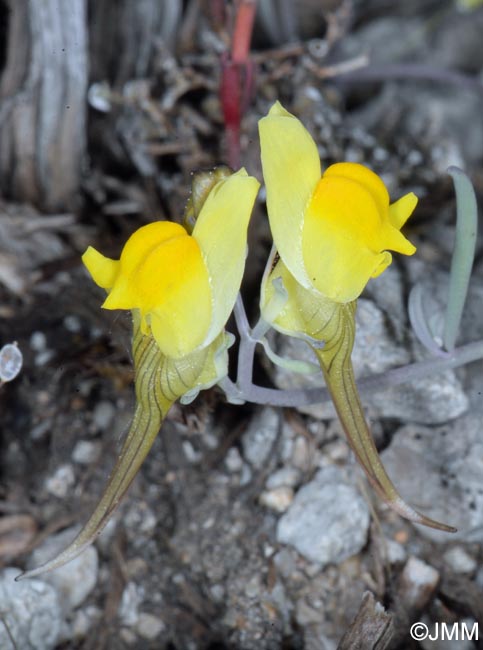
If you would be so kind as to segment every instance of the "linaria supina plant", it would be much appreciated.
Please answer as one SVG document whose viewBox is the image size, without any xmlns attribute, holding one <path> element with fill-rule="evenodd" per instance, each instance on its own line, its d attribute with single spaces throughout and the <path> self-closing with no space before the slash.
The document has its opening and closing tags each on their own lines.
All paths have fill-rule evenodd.
<svg viewBox="0 0 483 650">
<path fill-rule="evenodd" d="M 90 246 L 82 258 L 94 281 L 108 293 L 103 308 L 132 310 L 136 405 L 133 422 L 99 505 L 74 541 L 58 557 L 19 577 L 31 577 L 67 563 L 91 543 L 112 515 L 146 457 L 170 407 L 176 400 L 191 401 L 200 390 L 218 383 L 232 402 L 252 401 L 284 406 L 285 392 L 251 385 L 254 347 L 261 342 L 269 353 L 263 336 L 271 326 L 283 334 L 303 339 L 314 351 L 349 442 L 374 489 L 391 508 L 410 521 L 452 533 L 455 529 L 418 513 L 402 499 L 386 473 L 365 420 L 354 377 L 351 358 L 354 341 L 356 301 L 370 279 L 382 273 L 392 261 L 390 250 L 411 256 L 416 249 L 399 231 L 416 207 L 417 197 L 410 192 L 391 205 L 386 187 L 378 176 L 360 164 L 340 163 L 331 166 L 322 174 L 316 145 L 302 123 L 276 102 L 266 117 L 259 122 L 263 171 L 267 194 L 267 207 L 274 245 L 261 286 L 261 319 L 250 331 L 239 292 L 245 262 L 247 226 L 260 183 L 242 169 L 234 175 L 225 168 L 195 176 L 183 226 L 169 222 L 154 222 L 137 230 L 126 243 L 118 261 L 106 258 Z M 233 308 L 240 336 L 237 383 L 227 377 L 227 350 L 234 338 L 223 330 Z M 304 364 L 288 362 L 287 367 L 300 367 Z M 273 361 L 285 363 L 272 353 Z"/>
</svg>

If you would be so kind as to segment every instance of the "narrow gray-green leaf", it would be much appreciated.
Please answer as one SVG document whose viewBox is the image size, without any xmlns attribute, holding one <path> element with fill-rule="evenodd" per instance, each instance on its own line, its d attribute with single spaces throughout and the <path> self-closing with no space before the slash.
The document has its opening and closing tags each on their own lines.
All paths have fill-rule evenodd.
<svg viewBox="0 0 483 650">
<path fill-rule="evenodd" d="M 468 288 L 474 258 L 477 233 L 477 203 L 473 186 L 467 175 L 459 168 L 453 166 L 448 168 L 448 172 L 452 177 L 455 188 L 457 204 L 457 214 L 455 243 L 451 265 L 447 305 L 443 338 L 444 346 L 448 351 L 452 351 L 455 345 Z"/>
</svg>

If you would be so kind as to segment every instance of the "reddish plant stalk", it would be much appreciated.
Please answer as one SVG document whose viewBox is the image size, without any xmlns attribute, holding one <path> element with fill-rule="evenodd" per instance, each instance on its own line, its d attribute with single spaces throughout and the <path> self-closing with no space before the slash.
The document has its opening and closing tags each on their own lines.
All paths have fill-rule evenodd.
<svg viewBox="0 0 483 650">
<path fill-rule="evenodd" d="M 251 39 L 253 29 L 256 7 L 256 0 L 241 0 L 237 11 L 233 33 L 231 54 L 233 62 L 243 64 L 248 63 Z"/>
<path fill-rule="evenodd" d="M 220 88 L 220 96 L 225 125 L 228 162 L 232 168 L 237 169 L 240 165 L 240 143 L 241 121 L 250 97 L 253 85 L 253 65 L 249 58 L 250 46 L 256 7 L 256 0 L 239 0 L 233 31 L 231 50 L 222 57 L 221 65 L 222 69 Z"/>
</svg>

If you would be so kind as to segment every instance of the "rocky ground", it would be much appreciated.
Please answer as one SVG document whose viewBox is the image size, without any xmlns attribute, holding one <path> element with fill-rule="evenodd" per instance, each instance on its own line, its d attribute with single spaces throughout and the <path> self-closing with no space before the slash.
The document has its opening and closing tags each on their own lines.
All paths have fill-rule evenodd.
<svg viewBox="0 0 483 650">
<path fill-rule="evenodd" d="M 88 243 L 115 257 L 129 233 L 153 218 L 180 218 L 188 195 L 191 169 L 210 167 L 224 159 L 221 113 L 217 97 L 218 44 L 208 22 L 203 21 L 192 50 L 176 57 L 163 49 L 151 78 L 131 84 L 129 98 L 101 108 L 100 87 L 91 88 L 90 159 L 78 213 L 44 216 L 25 204 L 0 203 L 0 345 L 16 340 L 25 360 L 19 378 L 1 387 L 0 571 L 0 648 L 23 650 L 83 649 L 250 650 L 365 648 L 360 620 L 391 629 L 393 640 L 380 648 L 474 648 L 474 640 L 412 642 L 408 633 L 412 622 L 478 623 L 483 636 L 483 504 L 482 361 L 362 395 L 385 466 L 403 496 L 426 514 L 459 527 L 453 537 L 407 523 L 377 501 L 349 451 L 329 403 L 298 409 L 227 405 L 218 388 L 202 393 L 191 406 L 174 408 L 126 499 L 95 545 L 66 567 L 33 580 L 16 583 L 12 579 L 24 568 L 38 565 L 66 544 L 96 504 L 132 415 L 133 395 L 128 316 L 101 311 L 102 292 L 93 287 L 79 261 Z M 359 377 L 381 372 L 429 357 L 409 327 L 406 304 L 410 289 L 420 283 L 435 315 L 444 307 L 454 231 L 455 202 L 446 167 L 457 164 L 468 171 L 480 196 L 483 190 L 482 49 L 483 8 L 464 13 L 454 2 L 409 2 L 397 10 L 394 4 L 368 0 L 354 3 L 354 19 L 332 24 L 339 32 L 327 55 L 328 24 L 300 18 L 295 45 L 287 45 L 281 26 L 271 33 L 262 17 L 255 36 L 256 92 L 243 121 L 242 159 L 249 172 L 261 179 L 256 123 L 276 98 L 300 117 L 317 141 L 325 164 L 342 160 L 363 162 L 382 175 L 393 197 L 415 190 L 421 201 L 406 234 L 419 248 L 415 258 L 397 259 L 387 272 L 370 284 L 359 303 L 354 366 Z M 245 296 L 251 318 L 257 314 L 257 287 L 270 245 L 262 190 L 252 221 Z M 480 240 L 460 344 L 483 338 L 483 267 Z M 257 380 L 284 388 L 324 384 L 320 376 L 304 377 L 276 369 L 260 357 L 257 363 Z M 327 67 L 368 54 L 370 67 L 328 79 Z M 306 357 L 305 347 L 274 337 L 279 353 L 296 358 Z"/>
</svg>

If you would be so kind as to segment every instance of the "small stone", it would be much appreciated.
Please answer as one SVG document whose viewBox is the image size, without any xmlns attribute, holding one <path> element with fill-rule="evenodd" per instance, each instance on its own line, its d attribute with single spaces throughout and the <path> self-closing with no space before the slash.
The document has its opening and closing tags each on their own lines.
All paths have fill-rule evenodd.
<svg viewBox="0 0 483 650">
<path fill-rule="evenodd" d="M 80 319 L 75 315 L 69 315 L 64 318 L 63 322 L 65 329 L 70 332 L 75 334 L 81 331 L 82 327 Z"/>
<path fill-rule="evenodd" d="M 72 460 L 77 463 L 83 465 L 88 465 L 96 462 L 99 458 L 102 450 L 101 445 L 98 441 L 79 440 L 76 444 L 72 453 Z"/>
<path fill-rule="evenodd" d="M 268 543 L 265 543 L 263 547 L 263 554 L 265 558 L 270 558 L 274 555 L 275 551 L 275 547 Z"/>
<path fill-rule="evenodd" d="M 240 486 L 248 485 L 251 482 L 253 475 L 252 471 L 248 463 L 243 463 L 242 469 L 239 482 Z"/>
<path fill-rule="evenodd" d="M 284 578 L 289 579 L 295 572 L 297 567 L 296 562 L 294 555 L 294 551 L 288 548 L 282 548 L 274 557 L 274 563 L 277 568 L 278 573 Z"/>
<path fill-rule="evenodd" d="M 231 447 L 228 451 L 225 458 L 225 465 L 229 472 L 237 472 L 241 470 L 243 465 L 243 460 L 238 449 L 235 447 Z"/>
<path fill-rule="evenodd" d="M 303 472 L 309 471 L 311 467 L 313 455 L 306 437 L 298 435 L 294 440 L 292 454 L 292 465 Z"/>
<path fill-rule="evenodd" d="M 34 362 L 36 366 L 41 367 L 48 364 L 54 356 L 55 354 L 53 350 L 45 350 L 43 351 L 38 353 L 35 357 Z"/>
<path fill-rule="evenodd" d="M 298 491 L 288 511 L 280 518 L 277 528 L 277 539 L 280 543 L 289 544 L 310 561 L 324 565 L 331 563 L 339 563 L 360 551 L 366 542 L 370 516 L 367 504 L 354 487 L 346 481 L 342 472 L 337 467 L 328 467 L 319 470 L 314 479 Z"/>
<path fill-rule="evenodd" d="M 73 466 L 70 464 L 65 464 L 58 467 L 52 476 L 46 480 L 46 488 L 49 493 L 59 498 L 65 498 L 72 487 L 75 483 L 75 476 Z"/>
<path fill-rule="evenodd" d="M 124 643 L 129 646 L 133 646 L 138 643 L 138 639 L 135 633 L 130 629 L 126 628 L 122 628 L 119 633 L 120 638 L 123 642 Z"/>
<path fill-rule="evenodd" d="M 47 346 L 47 340 L 46 335 L 40 331 L 36 331 L 31 334 L 30 341 L 30 346 L 32 350 L 36 352 L 40 352 L 45 350 Z"/>
<path fill-rule="evenodd" d="M 285 512 L 291 504 L 293 500 L 293 488 L 285 486 L 281 486 L 271 490 L 262 492 L 260 496 L 260 503 L 266 507 L 280 513 Z"/>
<path fill-rule="evenodd" d="M 463 547 L 459 546 L 454 546 L 444 553 L 444 558 L 445 562 L 450 569 L 456 573 L 469 574 L 473 574 L 477 567 L 477 563 L 475 559 L 469 555 Z"/>
<path fill-rule="evenodd" d="M 16 343 L 13 344 L 5 344 L 0 350 L 0 382 L 8 382 L 13 380 L 19 373 L 23 364 L 23 356 L 21 350 Z"/>
<path fill-rule="evenodd" d="M 204 530 L 208 530 L 213 527 L 216 522 L 216 521 L 215 517 L 209 517 L 203 522 L 202 527 Z"/>
<path fill-rule="evenodd" d="M 98 554 L 96 548 L 91 545 L 78 556 L 67 564 L 58 568 L 54 571 L 46 573 L 43 579 L 55 588 L 62 598 L 62 605 L 67 611 L 74 609 L 83 603 L 94 588 L 97 583 L 98 569 Z M 52 559 L 68 546 L 79 531 L 79 527 L 75 526 L 47 538 L 32 554 L 28 562 L 28 569 L 37 567 Z"/>
<path fill-rule="evenodd" d="M 219 440 L 218 436 L 213 433 L 209 431 L 204 431 L 202 435 L 203 444 L 209 449 L 211 450 L 215 450 L 218 446 L 219 444 Z"/>
<path fill-rule="evenodd" d="M 339 420 L 334 420 L 334 429 L 339 432 L 340 437 L 326 444 L 323 449 L 324 452 L 320 460 L 320 466 L 339 464 L 347 464 L 350 460 L 351 451 L 346 440 L 342 435 L 341 426 Z"/>
<path fill-rule="evenodd" d="M 155 514 L 146 501 L 137 501 L 131 505 L 124 516 L 124 523 L 130 534 L 133 534 L 136 538 L 139 534 L 148 535 L 153 533 L 158 521 Z"/>
<path fill-rule="evenodd" d="M 259 577 L 254 575 L 247 583 L 244 590 L 247 597 L 252 599 L 257 598 L 260 594 L 261 589 Z"/>
<path fill-rule="evenodd" d="M 300 472 L 297 468 L 291 467 L 283 467 L 269 476 L 266 482 L 266 487 L 270 490 L 281 487 L 292 487 L 296 486 L 300 479 Z"/>
<path fill-rule="evenodd" d="M 122 596 L 118 614 L 122 624 L 129 627 L 137 625 L 139 618 L 139 606 L 143 599 L 141 593 L 136 584 L 132 582 L 128 582 L 124 589 Z"/>
<path fill-rule="evenodd" d="M 418 602 L 420 595 L 434 590 L 438 584 L 439 578 L 439 572 L 433 567 L 414 556 L 410 556 L 401 574 L 400 580 L 405 586 L 406 591 L 412 594 L 414 602 Z"/>
<path fill-rule="evenodd" d="M 376 393 L 369 399 L 364 400 L 373 407 L 373 413 L 379 417 L 397 418 L 403 421 L 412 421 L 427 424 L 440 424 L 456 418 L 467 411 L 469 402 L 462 385 L 452 369 L 444 372 L 415 379 L 410 382 L 391 387 Z"/>
<path fill-rule="evenodd" d="M 163 621 L 159 618 L 151 614 L 141 612 L 138 617 L 136 628 L 137 633 L 143 638 L 151 641 L 158 637 L 165 628 L 166 627 Z"/>
<path fill-rule="evenodd" d="M 97 403 L 94 409 L 93 416 L 93 423 L 97 431 L 102 431 L 107 430 L 111 424 L 116 414 L 116 410 L 115 406 L 110 402 L 106 401 L 102 401 Z"/>
<path fill-rule="evenodd" d="M 85 637 L 93 626 L 101 620 L 102 616 L 102 610 L 94 606 L 90 606 L 76 611 L 71 625 L 69 639 L 80 639 Z"/>
<path fill-rule="evenodd" d="M 222 584 L 215 584 L 210 588 L 210 592 L 214 601 L 218 603 L 220 603 L 224 600 L 225 596 L 225 590 Z"/>
<path fill-rule="evenodd" d="M 202 458 L 202 454 L 201 451 L 195 449 L 191 442 L 187 440 L 183 440 L 182 445 L 183 451 L 186 458 L 190 463 L 194 464 L 199 463 Z"/>
<path fill-rule="evenodd" d="M 146 560 L 140 557 L 133 557 L 125 562 L 125 573 L 128 578 L 134 580 L 139 579 L 148 574 L 149 570 L 149 566 Z"/>
<path fill-rule="evenodd" d="M 58 593 L 51 585 L 38 579 L 33 579 L 15 582 L 15 578 L 21 573 L 20 569 L 14 568 L 6 568 L 0 574 L 0 611 L 1 615 L 0 630 L 0 649 L 5 650 L 53 650 L 56 646 L 60 636 L 63 618 Z"/>
<path fill-rule="evenodd" d="M 242 446 L 245 459 L 258 469 L 264 465 L 268 458 L 279 431 L 280 421 L 280 413 L 276 410 L 270 407 L 264 407 L 251 421 L 242 438 Z"/>
<path fill-rule="evenodd" d="M 404 546 L 393 540 L 389 539 L 390 540 L 386 540 L 386 547 L 387 559 L 390 565 L 402 564 L 406 561 L 407 557 L 406 551 Z"/>
</svg>

